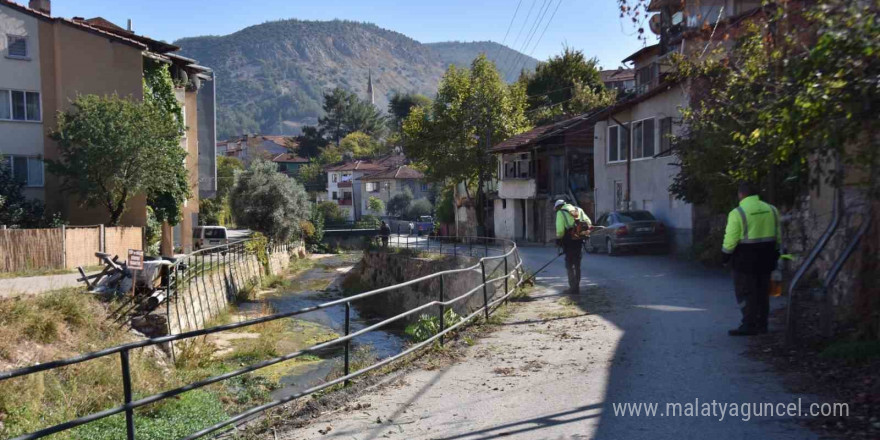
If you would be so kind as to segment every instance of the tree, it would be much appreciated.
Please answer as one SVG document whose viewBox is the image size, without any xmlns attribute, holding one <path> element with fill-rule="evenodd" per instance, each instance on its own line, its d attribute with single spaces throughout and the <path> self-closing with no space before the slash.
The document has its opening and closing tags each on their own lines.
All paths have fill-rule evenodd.
<svg viewBox="0 0 880 440">
<path fill-rule="evenodd" d="M 324 135 L 338 146 L 343 138 L 350 133 L 360 131 L 378 137 L 382 134 L 384 127 L 384 116 L 370 103 L 361 100 L 353 93 L 337 87 L 325 94 L 323 107 L 325 115 L 319 119 L 319 129 Z"/>
<path fill-rule="evenodd" d="M 251 163 L 250 167 L 239 175 L 230 195 L 233 214 L 238 225 L 260 232 L 274 240 L 285 241 L 300 231 L 301 222 L 309 218 L 309 206 L 308 197 L 302 185 L 291 178 L 277 171 L 277 166 L 272 162 L 261 159 L 257 159 Z"/>
<path fill-rule="evenodd" d="M 348 219 L 347 215 L 341 209 L 336 202 L 330 201 L 325 201 L 317 204 L 316 209 L 327 224 L 334 224 L 345 223 Z"/>
<path fill-rule="evenodd" d="M 526 91 L 528 95 L 529 113 L 532 120 L 539 124 L 545 123 L 560 116 L 584 113 L 598 107 L 610 105 L 614 101 L 615 93 L 606 89 L 600 78 L 597 59 L 586 59 L 583 52 L 566 47 L 562 54 L 551 57 L 548 61 L 540 63 L 532 74 L 524 73 L 519 79 L 526 84 Z"/>
<path fill-rule="evenodd" d="M 428 108 L 431 104 L 431 99 L 423 95 L 415 93 L 407 93 L 403 94 L 396 91 L 389 100 L 388 108 L 388 112 L 390 116 L 389 125 L 396 131 L 400 131 L 404 120 L 408 117 L 412 109 L 418 106 Z"/>
<path fill-rule="evenodd" d="M 387 204 L 387 213 L 392 216 L 398 216 L 398 217 L 406 215 L 408 209 L 413 199 L 413 194 L 411 190 L 405 187 L 402 192 L 391 197 Z"/>
<path fill-rule="evenodd" d="M 58 142 L 60 160 L 47 161 L 49 171 L 62 179 L 62 189 L 75 193 L 87 206 L 103 206 L 109 214 L 108 225 L 117 225 L 129 199 L 137 194 L 146 194 L 151 199 L 160 199 L 164 219 L 176 221 L 179 216 L 178 206 L 191 195 L 184 163 L 187 153 L 179 145 L 181 133 L 179 119 L 148 101 L 138 102 L 116 96 L 104 97 L 85 95 L 74 100 L 72 111 L 59 113 L 57 129 L 50 134 Z"/>
<path fill-rule="evenodd" d="M 373 212 L 378 214 L 382 214 L 385 210 L 385 206 L 384 202 L 380 199 L 371 195 L 368 199 L 367 206 L 369 210 Z"/>
<path fill-rule="evenodd" d="M 454 223 L 455 219 L 454 190 L 454 186 L 450 185 L 445 187 L 441 190 L 439 199 L 436 206 L 436 221 L 443 223 Z"/>
<path fill-rule="evenodd" d="M 426 216 L 431 215 L 433 210 L 433 206 L 427 198 L 420 198 L 412 202 L 407 209 L 406 214 L 407 217 L 412 220 L 418 220 L 422 216 Z"/>
<path fill-rule="evenodd" d="M 224 198 L 228 196 L 235 183 L 236 174 L 244 170 L 244 166 L 240 160 L 234 157 L 222 156 L 218 156 L 217 161 L 217 198 Z"/>
<path fill-rule="evenodd" d="M 381 144 L 365 133 L 359 131 L 355 131 L 345 136 L 340 143 L 339 147 L 342 152 L 347 152 L 352 153 L 353 156 L 359 158 L 364 157 L 377 156 L 385 152 Z"/>
<path fill-rule="evenodd" d="M 314 126 L 305 126 L 302 130 L 302 134 L 294 138 L 296 147 L 293 151 L 296 154 L 302 157 L 312 158 L 317 157 L 320 153 L 328 144 L 328 142 L 319 128 Z"/>
<path fill-rule="evenodd" d="M 430 179 L 436 181 L 450 180 L 469 184 L 476 181 L 477 221 L 479 227 L 484 227 L 485 183 L 490 180 L 496 171 L 494 156 L 488 151 L 491 146 L 527 129 L 528 123 L 525 114 L 526 101 L 525 88 L 522 82 L 508 85 L 503 81 L 494 64 L 481 55 L 473 61 L 470 70 L 463 70 L 450 65 L 442 80 L 435 100 L 431 108 L 414 107 L 404 123 L 404 147 L 409 157 L 424 165 Z"/>
<path fill-rule="evenodd" d="M 23 194 L 24 183 L 15 179 L 7 159 L 0 155 L 0 225 L 15 226 L 26 228 L 42 226 L 44 207 L 42 203 L 37 200 L 29 200 Z"/>
</svg>

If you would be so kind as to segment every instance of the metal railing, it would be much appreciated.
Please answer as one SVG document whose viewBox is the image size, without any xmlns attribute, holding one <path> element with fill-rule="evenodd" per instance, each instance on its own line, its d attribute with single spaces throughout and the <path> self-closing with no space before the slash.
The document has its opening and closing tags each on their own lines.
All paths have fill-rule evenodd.
<svg viewBox="0 0 880 440">
<path fill-rule="evenodd" d="M 474 265 L 463 268 L 442 271 L 404 282 L 294 311 L 274 314 L 245 321 L 134 342 L 61 360 L 0 372 L 0 382 L 109 356 L 119 355 L 124 403 L 118 406 L 83 416 L 15 438 L 21 440 L 40 438 L 121 413 L 125 414 L 126 436 L 128 440 L 136 439 L 134 410 L 147 405 L 308 354 L 318 353 L 326 348 L 344 344 L 344 375 L 292 395 L 270 401 L 189 435 L 185 439 L 196 439 L 215 432 L 272 408 L 350 380 L 402 358 L 436 341 L 442 344 L 444 336 L 483 314 L 487 321 L 493 308 L 508 299 L 523 281 L 523 262 L 519 255 L 515 242 L 490 238 L 466 238 L 466 246 L 473 254 L 475 242 L 478 250 L 483 250 L 485 255 Z M 291 317 L 336 306 L 345 307 L 345 334 L 332 340 L 317 344 L 302 350 L 258 362 L 237 370 L 193 382 L 183 386 L 137 399 L 133 397 L 129 356 L 131 350 L 175 342 Z M 400 352 L 356 371 L 350 371 L 350 348 L 352 339 L 434 307 L 438 308 L 440 331 L 431 337 Z M 435 279 L 439 279 L 438 299 L 421 305 L 351 333 L 351 303 L 381 294 Z M 479 271 L 481 283 L 458 296 L 447 298 L 444 281 L 447 277 Z M 448 308 L 465 300 L 482 291 L 482 305 L 454 324 L 446 328 L 444 314 Z M 503 282 L 504 295 L 489 298 L 488 287 Z M 435 242 L 451 241 L 456 239 L 446 237 L 434 237 Z M 487 272 L 487 264 L 502 259 L 495 267 Z M 456 243 L 451 246 L 454 255 L 462 244 Z M 502 267 L 503 275 L 491 278 Z M 499 255 L 489 256 L 490 249 Z M 174 267 L 179 267 L 184 262 L 177 262 Z M 429 240 L 424 248 L 430 250 Z M 204 249 L 216 252 L 218 248 Z M 511 288 L 510 279 L 516 280 Z M 240 242 L 225 246 L 237 246 Z M 447 254 L 451 247 L 447 243 Z"/>
</svg>

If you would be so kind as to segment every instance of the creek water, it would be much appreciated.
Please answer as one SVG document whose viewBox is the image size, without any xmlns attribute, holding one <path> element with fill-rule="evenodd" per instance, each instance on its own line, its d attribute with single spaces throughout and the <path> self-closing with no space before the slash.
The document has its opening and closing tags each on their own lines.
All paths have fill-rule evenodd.
<svg viewBox="0 0 880 440">
<path fill-rule="evenodd" d="M 280 380 L 281 387 L 273 391 L 272 398 L 284 398 L 324 382 L 334 370 L 341 371 L 343 367 L 343 343 L 320 355 L 320 360 L 294 366 L 282 374 Z M 271 305 L 275 312 L 284 313 L 318 305 L 341 297 L 342 295 L 311 290 L 296 290 L 297 281 L 313 281 L 323 276 L 330 280 L 340 275 L 340 271 L 333 271 L 328 274 L 326 270 L 312 269 L 293 282 L 293 287 L 287 291 L 275 293 L 264 297 L 264 301 Z M 394 329 L 385 328 L 369 332 L 352 340 L 351 349 L 351 359 L 357 353 L 376 359 L 383 359 L 398 353 L 404 349 L 406 341 L 402 333 Z M 345 309 L 344 304 L 297 315 L 295 319 L 315 324 L 320 328 L 332 330 L 336 334 L 343 335 L 345 328 Z M 357 303 L 353 303 L 350 313 L 350 332 L 355 332 L 375 323 L 381 319 L 365 317 L 357 309 Z"/>
</svg>

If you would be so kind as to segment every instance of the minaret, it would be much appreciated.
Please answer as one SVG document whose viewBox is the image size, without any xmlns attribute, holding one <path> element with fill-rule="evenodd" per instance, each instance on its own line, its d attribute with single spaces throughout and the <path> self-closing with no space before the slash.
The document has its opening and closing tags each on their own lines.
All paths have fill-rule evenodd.
<svg viewBox="0 0 880 440">
<path fill-rule="evenodd" d="M 367 93 L 369 96 L 369 100 L 372 105 L 375 105 L 374 96 L 373 86 L 372 81 L 371 69 L 369 69 L 368 74 L 368 78 Z"/>
</svg>

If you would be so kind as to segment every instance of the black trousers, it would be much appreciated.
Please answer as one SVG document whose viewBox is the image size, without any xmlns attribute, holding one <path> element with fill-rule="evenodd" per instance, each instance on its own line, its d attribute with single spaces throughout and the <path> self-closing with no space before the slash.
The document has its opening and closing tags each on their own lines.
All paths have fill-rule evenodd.
<svg viewBox="0 0 880 440">
<path fill-rule="evenodd" d="M 737 301 L 741 309 L 742 315 L 742 326 L 745 328 L 758 330 L 767 328 L 768 323 L 769 303 L 769 295 L 771 271 L 748 271 L 734 270 L 734 284 Z"/>
<path fill-rule="evenodd" d="M 569 283 L 569 294 L 578 294 L 581 275 L 582 245 L 580 241 L 573 241 L 565 240 L 563 243 L 563 250 L 565 254 L 565 265 Z"/>
</svg>

